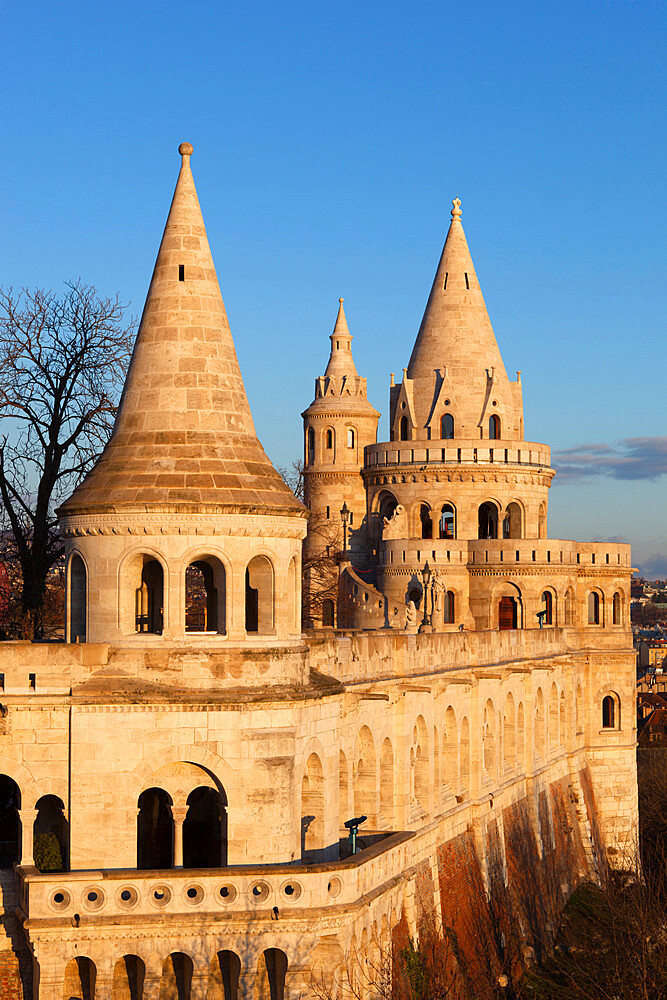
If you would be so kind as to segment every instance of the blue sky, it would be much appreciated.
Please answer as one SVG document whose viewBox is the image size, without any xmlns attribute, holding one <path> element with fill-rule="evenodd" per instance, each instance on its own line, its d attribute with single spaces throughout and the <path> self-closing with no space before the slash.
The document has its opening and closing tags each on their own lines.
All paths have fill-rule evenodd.
<svg viewBox="0 0 667 1000">
<path fill-rule="evenodd" d="M 667 575 L 667 421 L 664 310 L 665 238 L 665 6 L 662 2 L 516 3 L 232 3 L 222 2 L 62 3 L 0 2 L 4 147 L 1 210 L 0 284 L 54 287 L 80 275 L 106 293 L 118 292 L 140 313 L 179 165 L 177 146 L 184 139 L 196 146 L 192 166 L 259 436 L 277 465 L 301 455 L 300 411 L 312 400 L 314 377 L 324 370 L 339 295 L 344 297 L 358 370 L 368 378 L 370 400 L 383 412 L 379 436 L 385 438 L 388 374 L 407 364 L 447 227 L 452 196 L 461 196 L 464 226 L 508 372 L 522 369 L 527 438 L 550 443 L 564 471 L 551 491 L 549 534 L 584 539 L 624 538 L 634 543 L 634 565 L 650 564 Z"/>
</svg>

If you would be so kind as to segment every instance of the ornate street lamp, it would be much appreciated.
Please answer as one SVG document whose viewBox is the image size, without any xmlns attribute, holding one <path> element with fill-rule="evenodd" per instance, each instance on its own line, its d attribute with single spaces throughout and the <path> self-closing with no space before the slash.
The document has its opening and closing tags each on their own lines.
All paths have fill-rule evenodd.
<svg viewBox="0 0 667 1000">
<path fill-rule="evenodd" d="M 350 512 L 347 505 L 345 501 L 340 511 L 341 520 L 343 527 L 343 555 L 345 555 L 347 547 L 347 528 L 350 517 Z"/>
<path fill-rule="evenodd" d="M 423 587 L 423 596 L 424 606 L 423 617 L 421 625 L 421 629 L 425 631 L 429 624 L 428 605 L 428 592 L 432 574 L 432 573 L 427 560 L 422 571 Z"/>
</svg>

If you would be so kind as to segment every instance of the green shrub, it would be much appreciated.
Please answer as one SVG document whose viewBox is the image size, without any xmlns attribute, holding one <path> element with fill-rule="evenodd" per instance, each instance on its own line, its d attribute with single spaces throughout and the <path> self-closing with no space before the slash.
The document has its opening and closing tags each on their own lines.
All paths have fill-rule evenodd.
<svg viewBox="0 0 667 1000">
<path fill-rule="evenodd" d="M 39 834 L 34 845 L 34 862 L 39 871 L 43 873 L 48 872 L 57 872 L 63 870 L 63 865 L 61 849 L 57 837 L 52 833 Z"/>
</svg>

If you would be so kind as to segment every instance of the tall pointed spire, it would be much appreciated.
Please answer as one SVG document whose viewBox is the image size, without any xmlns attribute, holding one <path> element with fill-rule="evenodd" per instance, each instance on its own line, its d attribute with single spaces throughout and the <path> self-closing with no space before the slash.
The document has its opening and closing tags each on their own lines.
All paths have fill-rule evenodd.
<svg viewBox="0 0 667 1000">
<path fill-rule="evenodd" d="M 192 145 L 183 142 L 178 149 L 183 160 L 158 254 L 112 436 L 96 466 L 61 509 L 68 512 L 165 505 L 212 509 L 231 506 L 237 509 L 261 506 L 288 511 L 302 509 L 272 466 L 256 434 L 190 168 Z"/>
<path fill-rule="evenodd" d="M 502 358 L 488 314 L 461 221 L 461 201 L 457 196 L 452 203 L 451 222 L 407 371 L 408 378 L 414 381 L 414 395 L 418 422 L 422 430 L 432 415 L 432 410 L 441 381 L 441 372 L 446 370 L 450 395 L 456 395 L 461 405 L 465 399 L 465 419 L 459 422 L 459 427 L 467 424 L 466 431 L 476 436 L 488 403 L 487 397 L 492 380 L 494 396 L 503 396 L 502 406 L 505 416 L 504 427 L 518 427 L 520 423 Z"/>
<path fill-rule="evenodd" d="M 333 332 L 330 336 L 331 344 L 331 353 L 324 376 L 356 376 L 357 372 L 351 349 L 352 336 L 349 331 L 343 305 L 344 300 L 341 296 L 339 300 L 339 308 Z"/>
</svg>

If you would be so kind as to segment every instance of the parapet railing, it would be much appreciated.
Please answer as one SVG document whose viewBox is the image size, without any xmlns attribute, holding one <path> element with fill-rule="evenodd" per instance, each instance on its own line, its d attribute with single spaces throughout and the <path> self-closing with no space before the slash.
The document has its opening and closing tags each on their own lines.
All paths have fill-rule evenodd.
<svg viewBox="0 0 667 1000">
<path fill-rule="evenodd" d="M 534 442 L 510 440 L 481 441 L 477 444 L 468 438 L 444 440 L 387 442 L 366 446 L 364 450 L 365 472 L 371 474 L 385 467 L 412 465 L 420 466 L 470 464 L 513 465 L 540 467 L 549 470 L 551 457 L 550 448 L 543 444 Z"/>
<path fill-rule="evenodd" d="M 580 543 L 570 540 L 552 539 L 479 539 L 463 540 L 439 539 L 388 539 L 382 541 L 379 552 L 380 564 L 387 567 L 400 568 L 401 564 L 428 561 L 433 567 L 480 566 L 488 563 L 505 565 L 510 573 L 513 566 L 535 563 L 553 566 L 554 570 L 560 566 L 577 567 L 593 572 L 620 567 L 626 573 L 631 565 L 631 546 L 624 543 Z"/>
<path fill-rule="evenodd" d="M 390 630 L 341 632 L 325 637 L 321 633 L 309 634 L 306 638 L 309 645 L 311 666 L 345 683 L 363 683 L 395 678 L 406 678 L 457 670 L 472 682 L 474 670 L 487 668 L 497 670 L 504 664 L 569 654 L 579 646 L 575 629 L 551 627 L 543 629 L 492 630 L 414 634 Z"/>
<path fill-rule="evenodd" d="M 365 894 L 404 871 L 410 864 L 406 845 L 416 834 L 409 832 L 389 834 L 370 847 L 347 859 L 315 864 L 285 864 L 229 867 L 216 869 L 174 869 L 162 870 L 110 869 L 41 874 L 34 868 L 18 868 L 20 909 L 28 920 L 64 920 L 77 923 L 83 918 L 140 919 L 156 914 L 255 913 L 262 911 L 290 911 L 354 903 Z"/>
</svg>

